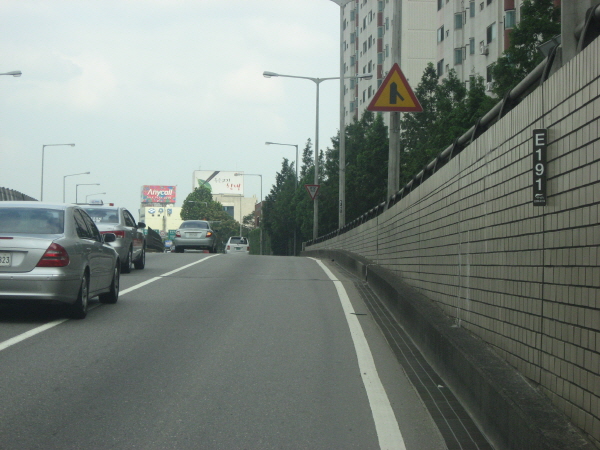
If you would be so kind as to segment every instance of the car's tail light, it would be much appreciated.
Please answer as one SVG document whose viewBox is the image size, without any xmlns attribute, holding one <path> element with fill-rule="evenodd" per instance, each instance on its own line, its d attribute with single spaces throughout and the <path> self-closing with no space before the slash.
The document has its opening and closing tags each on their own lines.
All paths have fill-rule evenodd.
<svg viewBox="0 0 600 450">
<path fill-rule="evenodd" d="M 227 250 L 230 250 L 230 245 L 227 245 Z"/>
<path fill-rule="evenodd" d="M 125 238 L 125 231 L 123 230 L 116 230 L 112 231 L 102 231 L 101 234 L 104 234 L 111 233 L 115 234 L 117 238 L 121 238 L 121 239 Z"/>
<path fill-rule="evenodd" d="M 68 265 L 70 261 L 69 256 L 65 248 L 56 243 L 52 243 L 48 248 L 38 263 L 36 267 L 63 267 Z"/>
<path fill-rule="evenodd" d="M 213 232 L 209 231 L 206 233 L 206 237 L 209 237 L 213 235 Z"/>
<path fill-rule="evenodd" d="M 250 247 L 248 245 L 247 247 L 247 251 L 250 251 Z"/>
<path fill-rule="evenodd" d="M 175 234 L 176 237 L 181 237 L 181 233 L 178 229 Z"/>
</svg>

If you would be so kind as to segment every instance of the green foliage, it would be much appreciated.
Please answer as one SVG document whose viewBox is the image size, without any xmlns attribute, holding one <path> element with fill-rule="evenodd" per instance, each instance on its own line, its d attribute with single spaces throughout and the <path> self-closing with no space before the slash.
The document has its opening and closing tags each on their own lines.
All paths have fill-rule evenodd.
<svg viewBox="0 0 600 450">
<path fill-rule="evenodd" d="M 240 224 L 236 221 L 226 212 L 225 212 L 221 203 L 213 200 L 210 190 L 203 185 L 194 189 L 186 198 L 183 203 L 180 216 L 184 220 L 205 220 L 209 221 L 217 236 L 218 247 L 218 251 L 222 250 L 224 242 L 232 235 L 239 235 Z"/>
<path fill-rule="evenodd" d="M 496 101 L 485 94 L 483 78 L 477 76 L 467 89 L 452 70 L 440 84 L 433 64 L 430 63 L 425 70 L 421 80 L 415 91 L 423 108 L 423 112 L 415 114 L 404 114 L 401 120 L 401 135 L 400 139 L 402 151 L 400 161 L 401 168 L 400 181 L 400 187 L 405 184 L 422 170 L 424 166 L 430 162 L 456 139 L 466 132 L 477 120 L 493 107 Z"/>
<path fill-rule="evenodd" d="M 521 20 L 513 29 L 510 36 L 510 46 L 498 60 L 494 66 L 492 73 L 494 84 L 493 93 L 501 99 L 542 61 L 544 57 L 538 50 L 538 45 L 561 33 L 560 16 L 560 9 L 554 6 L 554 0 L 524 0 L 520 11 L 521 15 Z"/>
<path fill-rule="evenodd" d="M 295 171 L 294 164 L 289 164 L 287 158 L 284 158 L 281 171 L 276 174 L 276 183 L 272 188 L 269 195 L 265 198 L 263 209 L 263 224 L 265 232 L 270 236 L 272 253 L 276 255 L 287 255 L 291 254 L 290 242 L 293 242 L 293 234 L 295 227 L 295 205 L 293 201 L 296 189 Z"/>
</svg>

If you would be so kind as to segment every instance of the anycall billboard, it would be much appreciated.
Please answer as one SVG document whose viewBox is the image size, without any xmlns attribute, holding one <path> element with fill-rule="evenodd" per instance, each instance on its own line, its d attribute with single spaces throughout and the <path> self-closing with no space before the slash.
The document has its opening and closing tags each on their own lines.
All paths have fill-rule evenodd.
<svg viewBox="0 0 600 450">
<path fill-rule="evenodd" d="M 194 171 L 193 180 L 193 187 L 196 188 L 202 186 L 207 187 L 213 195 L 243 195 L 243 183 L 244 179 L 243 172 L 209 171 Z"/>
<path fill-rule="evenodd" d="M 174 204 L 176 201 L 176 186 L 169 186 L 147 185 L 143 185 L 142 188 L 141 203 L 170 203 Z"/>
</svg>

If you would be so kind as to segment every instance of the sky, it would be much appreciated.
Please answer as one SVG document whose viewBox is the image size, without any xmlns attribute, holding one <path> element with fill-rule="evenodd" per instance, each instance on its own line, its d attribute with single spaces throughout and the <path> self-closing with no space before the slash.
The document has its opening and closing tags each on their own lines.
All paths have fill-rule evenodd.
<svg viewBox="0 0 600 450">
<path fill-rule="evenodd" d="M 22 70 L 22 77 L 0 76 L 0 186 L 41 199 L 42 151 L 44 144 L 43 201 L 62 202 L 63 190 L 67 202 L 99 199 L 126 207 L 138 218 L 142 185 L 177 186 L 177 207 L 193 189 L 193 170 L 236 171 L 262 175 L 262 196 L 267 196 L 285 157 L 295 163 L 296 152 L 293 146 L 264 145 L 266 141 L 298 145 L 301 153 L 308 139 L 314 142 L 316 119 L 316 84 L 310 80 L 262 77 L 264 71 L 317 78 L 339 76 L 339 6 L 328 0 L 0 0 L 0 73 Z M 330 80 L 320 84 L 319 145 L 324 151 L 339 130 L 339 80 Z M 245 197 L 261 196 L 260 176 L 244 176 Z M 90 171 L 90 175 L 72 175 Z"/>
</svg>

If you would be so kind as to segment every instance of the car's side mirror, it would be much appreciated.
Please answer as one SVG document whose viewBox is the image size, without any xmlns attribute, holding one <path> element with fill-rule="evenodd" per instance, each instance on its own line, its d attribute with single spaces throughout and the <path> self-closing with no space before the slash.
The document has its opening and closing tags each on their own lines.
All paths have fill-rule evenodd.
<svg viewBox="0 0 600 450">
<path fill-rule="evenodd" d="M 137 224 L 137 228 L 146 228 L 146 224 L 144 222 L 140 222 Z"/>
<path fill-rule="evenodd" d="M 113 233 L 104 233 L 103 232 L 102 237 L 104 243 L 108 243 L 116 241 L 117 238 L 115 234 Z"/>
</svg>

